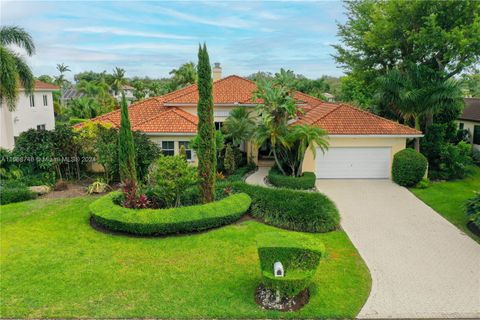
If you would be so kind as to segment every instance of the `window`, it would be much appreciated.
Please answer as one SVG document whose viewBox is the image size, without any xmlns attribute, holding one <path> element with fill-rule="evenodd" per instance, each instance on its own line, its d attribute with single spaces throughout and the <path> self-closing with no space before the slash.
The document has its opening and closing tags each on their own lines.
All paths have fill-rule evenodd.
<svg viewBox="0 0 480 320">
<path fill-rule="evenodd" d="M 187 160 L 192 160 L 192 151 L 189 147 L 189 141 L 179 141 L 179 148 L 181 148 L 183 146 L 185 148 Z"/>
<path fill-rule="evenodd" d="M 43 104 L 44 106 L 48 106 L 48 98 L 46 94 L 44 94 L 43 97 Z"/>
<path fill-rule="evenodd" d="M 474 126 L 473 139 L 473 144 L 477 144 L 480 145 L 480 125 L 476 125 Z"/>
<path fill-rule="evenodd" d="M 173 156 L 174 154 L 174 141 L 162 141 L 162 147 L 161 145 L 162 153 L 165 155 L 169 156 Z"/>
<path fill-rule="evenodd" d="M 35 106 L 35 102 L 34 95 L 30 95 L 30 107 L 34 107 Z"/>
<path fill-rule="evenodd" d="M 45 130 L 46 129 L 46 125 L 44 124 L 40 124 L 42 125 L 37 125 L 37 130 L 40 131 Z"/>
<path fill-rule="evenodd" d="M 213 123 L 215 124 L 215 129 L 217 130 L 221 130 L 222 126 L 223 126 L 223 122 L 217 122 Z"/>
<path fill-rule="evenodd" d="M 463 130 L 464 128 L 464 123 L 461 123 L 460 121 L 459 126 L 459 130 Z"/>
</svg>

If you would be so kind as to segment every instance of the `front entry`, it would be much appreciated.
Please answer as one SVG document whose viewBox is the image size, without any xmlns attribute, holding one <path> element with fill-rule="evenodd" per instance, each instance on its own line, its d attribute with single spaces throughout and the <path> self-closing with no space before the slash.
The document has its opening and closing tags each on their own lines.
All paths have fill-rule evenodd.
<svg viewBox="0 0 480 320">
<path fill-rule="evenodd" d="M 272 160 L 274 159 L 271 146 L 270 140 L 267 140 L 262 144 L 258 150 L 258 159 L 261 160 Z"/>
</svg>

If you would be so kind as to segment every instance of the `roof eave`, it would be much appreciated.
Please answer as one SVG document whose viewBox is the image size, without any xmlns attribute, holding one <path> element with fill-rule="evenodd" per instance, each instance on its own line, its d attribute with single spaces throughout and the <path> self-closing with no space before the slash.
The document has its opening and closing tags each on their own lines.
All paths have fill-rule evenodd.
<svg viewBox="0 0 480 320">
<path fill-rule="evenodd" d="M 425 136 L 422 134 L 328 134 L 328 136 L 338 138 L 420 138 Z"/>
</svg>

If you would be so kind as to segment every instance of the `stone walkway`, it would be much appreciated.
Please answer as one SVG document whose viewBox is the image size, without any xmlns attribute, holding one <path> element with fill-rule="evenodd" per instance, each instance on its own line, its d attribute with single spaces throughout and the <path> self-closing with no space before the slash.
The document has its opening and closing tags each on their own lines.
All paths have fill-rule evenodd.
<svg viewBox="0 0 480 320">
<path fill-rule="evenodd" d="M 258 185 L 266 187 L 268 185 L 266 185 L 264 180 L 266 176 L 267 176 L 270 169 L 269 167 L 258 167 L 258 170 L 246 178 L 245 182 L 249 184 L 256 185 Z"/>
</svg>

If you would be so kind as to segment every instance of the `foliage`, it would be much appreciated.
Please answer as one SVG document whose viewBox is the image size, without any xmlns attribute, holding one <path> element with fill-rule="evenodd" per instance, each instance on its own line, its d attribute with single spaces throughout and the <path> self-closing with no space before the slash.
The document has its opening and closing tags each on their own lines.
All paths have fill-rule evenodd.
<svg viewBox="0 0 480 320">
<path fill-rule="evenodd" d="M 97 180 L 90 184 L 87 188 L 87 193 L 90 194 L 98 194 L 107 192 L 110 188 L 110 186 L 106 183 L 105 183 L 103 179 L 97 179 Z"/>
<path fill-rule="evenodd" d="M 480 193 L 476 192 L 474 197 L 468 200 L 466 204 L 466 213 L 468 217 L 469 221 L 470 221 L 475 224 L 479 229 L 480 227 Z"/>
<path fill-rule="evenodd" d="M 180 156 L 161 156 L 150 167 L 148 175 L 148 187 L 150 191 L 159 202 L 160 207 L 177 207 L 181 205 L 181 194 L 188 188 L 194 185 L 197 181 L 197 175 L 196 168 L 190 166 L 184 157 Z"/>
<path fill-rule="evenodd" d="M 189 62 L 182 65 L 177 69 L 172 70 L 168 73 L 172 75 L 172 81 L 170 85 L 171 87 L 171 91 L 177 90 L 186 86 L 197 83 L 198 78 L 197 71 L 194 62 Z"/>
<path fill-rule="evenodd" d="M 236 166 L 235 160 L 232 147 L 231 144 L 227 144 L 226 148 L 225 148 L 224 167 L 225 171 L 228 175 L 232 174 L 235 170 Z"/>
<path fill-rule="evenodd" d="M 329 198 L 322 194 L 317 192 L 308 192 L 285 189 L 280 189 L 266 188 L 259 186 L 249 185 L 243 182 L 236 182 L 225 186 L 231 186 L 237 192 L 246 192 L 252 199 L 252 205 L 250 211 L 253 216 L 268 224 L 285 229 L 306 232 L 326 232 L 334 230 L 339 226 L 340 217 L 337 209 L 335 205 Z"/>
<path fill-rule="evenodd" d="M 135 209 L 145 209 L 151 206 L 150 200 L 148 198 L 145 194 L 139 194 L 139 191 L 135 182 L 128 180 L 123 184 L 122 193 L 120 199 L 120 205 L 126 208 Z"/>
<path fill-rule="evenodd" d="M 206 203 L 214 201 L 215 187 L 216 161 L 217 155 L 215 139 L 215 132 L 213 112 L 212 80 L 211 75 L 211 69 L 206 44 L 199 47 L 198 58 L 199 59 L 197 68 L 198 76 L 198 89 L 199 97 L 197 109 L 199 121 L 198 122 L 198 136 L 199 136 L 197 149 L 198 163 L 198 174 L 200 182 L 199 186 L 201 195 L 201 202 Z"/>
<path fill-rule="evenodd" d="M 34 77 L 24 58 L 17 54 L 11 47 L 13 45 L 23 49 L 29 57 L 35 53 L 35 46 L 32 37 L 22 28 L 15 26 L 1 26 L 0 31 L 0 103 L 6 105 L 10 111 L 15 110 L 18 97 L 20 84 L 25 89 L 25 94 L 31 94 L 34 89 Z"/>
<path fill-rule="evenodd" d="M 281 174 L 276 168 L 271 168 L 268 174 L 268 179 L 271 184 L 277 187 L 281 187 L 291 189 L 298 189 L 309 190 L 315 188 L 316 177 L 313 172 L 306 172 L 299 176 L 286 176 Z"/>
<path fill-rule="evenodd" d="M 448 143 L 442 147 L 440 156 L 440 160 L 439 173 L 438 178 L 450 180 L 453 179 L 462 179 L 467 175 L 469 166 L 472 164 L 471 154 L 472 146 L 463 141 L 461 141 L 456 145 Z"/>
<path fill-rule="evenodd" d="M 97 223 L 111 230 L 126 232 L 139 235 L 160 235 L 195 232 L 201 231 L 229 224 L 239 219 L 249 208 L 251 201 L 250 197 L 245 194 L 239 194 L 233 195 L 224 199 L 206 204 L 183 207 L 164 209 L 147 209 L 135 210 L 113 204 L 112 198 L 119 193 L 112 193 L 99 199 L 90 205 L 90 209 L 92 216 Z"/>
<path fill-rule="evenodd" d="M 230 111 L 229 116 L 225 120 L 223 124 L 222 131 L 225 133 L 225 137 L 232 140 L 233 145 L 238 146 L 244 141 L 249 141 L 252 137 L 254 133 L 255 127 L 255 123 L 251 116 L 251 112 L 244 107 L 237 107 Z"/>
<path fill-rule="evenodd" d="M 415 185 L 415 188 L 420 189 L 425 189 L 429 187 L 430 185 L 430 180 L 427 178 L 423 178 L 422 180 Z"/>
<path fill-rule="evenodd" d="M 113 71 L 113 75 L 112 88 L 114 90 L 115 94 L 123 93 L 123 86 L 127 84 L 127 80 L 125 77 L 125 70 L 121 68 L 117 67 L 115 67 Z"/>
<path fill-rule="evenodd" d="M 413 186 L 420 182 L 424 176 L 428 165 L 427 159 L 420 153 L 412 149 L 408 148 L 395 153 L 392 164 L 392 179 L 399 185 L 408 187 Z"/>
<path fill-rule="evenodd" d="M 136 184 L 137 180 L 134 140 L 133 137 L 130 124 L 127 101 L 124 94 L 122 92 L 121 113 L 121 120 L 118 138 L 118 145 L 119 167 L 120 180 L 125 183 L 126 181 Z"/>
<path fill-rule="evenodd" d="M 280 297 L 294 297 L 307 288 L 310 284 L 322 257 L 325 253 L 325 248 L 323 244 L 313 241 L 308 236 L 302 235 L 296 235 L 284 232 L 261 233 L 257 238 L 257 247 L 260 263 L 260 268 L 262 272 L 262 281 L 265 287 L 277 293 L 278 292 Z M 278 261 L 281 262 L 284 268 L 284 277 L 275 277 L 274 272 L 274 263 Z"/>
<path fill-rule="evenodd" d="M 462 91 L 463 91 L 465 96 L 468 97 L 480 97 L 480 71 L 477 67 L 476 69 L 474 69 L 472 73 L 468 74 L 462 74 L 460 82 L 461 83 Z"/>
<path fill-rule="evenodd" d="M 64 74 L 71 71 L 68 66 L 62 63 L 61 64 L 57 64 L 56 68 L 59 72 L 60 74 L 54 78 L 54 83 L 59 86 L 63 89 L 64 88 L 69 84 L 68 80 L 65 79 L 65 75 Z"/>
<path fill-rule="evenodd" d="M 253 163 L 251 163 L 251 164 L 237 168 L 234 173 L 230 174 L 227 178 L 226 180 L 230 182 L 240 181 L 244 181 L 243 180 L 246 174 L 255 170 L 256 169 L 256 165 Z"/>
<path fill-rule="evenodd" d="M 5 205 L 11 203 L 25 201 L 34 199 L 38 196 L 34 192 L 30 191 L 24 184 L 9 185 L 5 186 L 2 182 L 0 185 L 0 205 Z"/>
<path fill-rule="evenodd" d="M 359 79 L 351 75 L 347 75 L 340 78 L 340 85 L 339 94 L 337 98 L 338 100 L 352 104 L 363 109 L 370 109 L 374 102 L 373 90 L 371 88 L 363 79 Z"/>
</svg>

